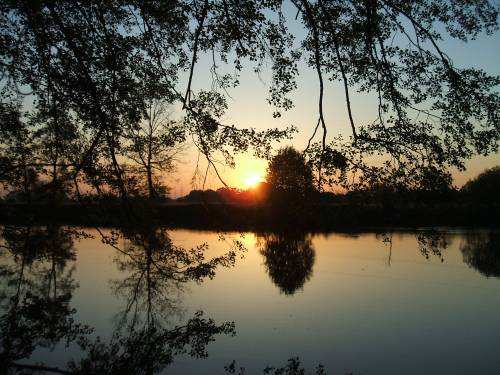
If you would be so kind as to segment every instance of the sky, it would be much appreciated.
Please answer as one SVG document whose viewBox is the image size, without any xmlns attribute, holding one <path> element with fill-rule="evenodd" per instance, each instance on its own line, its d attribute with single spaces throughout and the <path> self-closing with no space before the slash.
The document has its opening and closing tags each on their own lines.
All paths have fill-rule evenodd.
<svg viewBox="0 0 500 375">
<path fill-rule="evenodd" d="M 271 75 L 270 69 L 265 69 L 258 77 L 249 66 L 245 66 L 240 77 L 240 85 L 229 91 L 228 110 L 221 120 L 225 124 L 235 124 L 239 127 L 253 127 L 259 130 L 275 127 L 283 128 L 294 124 L 299 130 L 291 141 L 285 142 L 277 146 L 291 145 L 301 151 L 305 148 L 317 122 L 318 94 L 319 85 L 316 72 L 302 63 L 299 67 L 298 89 L 291 95 L 295 108 L 283 113 L 281 118 L 275 120 L 272 115 L 274 109 L 266 101 Z M 492 35 L 480 35 L 476 40 L 465 43 L 457 40 L 444 39 L 439 46 L 452 58 L 454 66 L 461 68 L 473 67 L 484 69 L 488 74 L 500 75 L 500 31 Z M 171 187 L 171 196 L 176 197 L 184 195 L 193 189 L 216 189 L 224 185 L 212 171 L 208 174 L 205 184 L 200 176 L 196 177 L 196 163 L 198 154 L 194 147 L 190 147 L 181 156 L 177 172 L 165 178 L 166 183 Z M 350 131 L 343 89 L 340 83 L 328 83 L 324 100 L 325 114 L 329 137 L 341 134 L 349 135 Z M 236 156 L 236 169 L 220 166 L 219 171 L 223 179 L 229 186 L 242 189 L 247 187 L 246 180 L 251 176 L 264 178 L 268 162 L 249 155 Z M 459 187 L 485 169 L 500 164 L 500 154 L 483 157 L 478 156 L 466 162 L 467 171 L 461 172 L 453 170 L 454 184 Z M 351 100 L 355 123 L 371 123 L 376 117 L 376 102 L 372 96 L 357 94 L 351 89 Z M 209 89 L 211 84 L 210 65 L 211 61 L 202 57 L 196 67 L 194 74 L 194 89 Z M 297 35 L 301 32 L 297 25 L 291 24 L 291 28 Z M 199 165 L 203 174 L 207 165 L 202 161 Z"/>
<path fill-rule="evenodd" d="M 316 72 L 302 62 L 299 66 L 298 88 L 290 96 L 294 103 L 294 108 L 282 114 L 281 118 L 273 118 L 272 114 L 275 109 L 266 102 L 271 76 L 270 65 L 259 76 L 254 73 L 251 66 L 245 63 L 239 79 L 240 83 L 238 87 L 229 90 L 228 110 L 220 121 L 225 124 L 234 124 L 241 128 L 252 127 L 258 130 L 264 130 L 270 128 L 283 128 L 293 125 L 299 129 L 292 140 L 281 143 L 277 147 L 290 145 L 299 150 L 303 150 L 316 125 L 318 117 L 318 94 L 319 85 Z M 441 41 L 440 48 L 453 59 L 454 66 L 461 68 L 473 67 L 483 69 L 489 74 L 500 75 L 500 31 L 492 35 L 480 35 L 476 40 L 465 43 L 458 40 L 448 39 Z M 174 198 L 188 194 L 191 189 L 216 189 L 224 185 L 212 170 L 208 174 L 203 184 L 206 163 L 199 155 L 193 144 L 188 143 L 185 150 L 178 156 L 177 172 L 163 176 L 165 182 L 171 189 L 170 194 Z M 351 132 L 345 103 L 344 90 L 340 82 L 327 82 L 324 100 L 325 116 L 329 139 L 340 134 L 349 136 Z M 248 187 L 247 180 L 252 179 L 256 181 L 265 177 L 268 161 L 255 158 L 251 155 L 235 155 L 236 168 L 219 165 L 218 169 L 223 179 L 229 186 L 243 189 Z M 377 105 L 373 96 L 359 94 L 351 87 L 351 102 L 355 124 L 364 124 L 373 122 L 376 117 Z M 466 172 L 452 171 L 455 186 L 459 187 L 485 169 L 500 164 L 500 154 L 483 157 L 477 156 L 466 162 Z M 196 66 L 193 79 L 193 91 L 209 90 L 212 84 L 210 69 L 212 61 L 211 56 L 201 56 Z M 290 9 L 285 9 L 291 21 L 288 25 L 291 31 L 300 39 L 304 32 L 299 21 L 294 21 L 295 13 Z M 188 75 L 181 76 L 179 88 L 181 92 L 185 89 Z M 173 117 L 179 119 L 183 115 L 179 107 L 173 107 Z M 219 63 L 222 73 L 233 73 L 234 69 Z"/>
</svg>

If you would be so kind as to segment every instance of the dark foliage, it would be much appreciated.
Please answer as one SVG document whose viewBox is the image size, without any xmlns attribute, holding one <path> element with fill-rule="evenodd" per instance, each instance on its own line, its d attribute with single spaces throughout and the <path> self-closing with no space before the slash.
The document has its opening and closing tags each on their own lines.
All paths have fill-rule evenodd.
<svg viewBox="0 0 500 375">
<path fill-rule="evenodd" d="M 461 245 L 460 249 L 462 253 L 464 262 L 470 267 L 475 269 L 487 277 L 500 277 L 500 233 L 493 231 L 489 231 L 487 232 L 483 232 L 471 233 L 466 236 L 465 242 Z"/>
<path fill-rule="evenodd" d="M 322 365 L 318 365 L 315 370 L 314 373 L 306 372 L 305 368 L 303 368 L 300 359 L 296 357 L 288 359 L 287 364 L 282 367 L 273 367 L 269 366 L 262 370 L 262 374 L 281 375 L 303 375 L 308 374 L 321 375 L 325 375 L 326 371 Z M 245 368 L 241 367 L 237 370 L 235 361 L 225 367 L 226 373 L 231 374 L 245 375 Z"/>
<path fill-rule="evenodd" d="M 304 156 L 292 147 L 286 147 L 279 150 L 270 160 L 266 176 L 266 181 L 270 189 L 270 200 L 295 203 L 299 200 L 304 200 L 311 196 L 315 190 L 313 186 L 313 176 L 311 167 L 307 164 Z"/>
<path fill-rule="evenodd" d="M 304 284 L 311 278 L 315 259 L 315 254 L 311 240 L 308 236 L 290 232 L 265 235 L 261 239 L 262 246 L 260 251 L 264 258 L 264 264 L 271 279 L 281 292 L 287 295 L 292 295 L 297 291 L 303 288 Z"/>
<path fill-rule="evenodd" d="M 475 178 L 469 181 L 462 187 L 461 192 L 464 195 L 463 199 L 472 203 L 478 203 L 490 205 L 500 205 L 500 194 L 498 193 L 500 190 L 500 166 L 485 170 Z"/>
<path fill-rule="evenodd" d="M 38 177 L 62 195 L 71 185 L 71 192 L 78 197 L 84 185 L 97 194 L 110 193 L 120 196 L 139 194 L 155 197 L 165 192 L 152 170 L 171 170 L 172 152 L 185 139 L 191 139 L 208 165 L 216 172 L 219 159 L 233 167 L 235 154 L 252 151 L 256 156 L 270 158 L 273 141 L 289 138 L 296 128 L 266 130 L 242 129 L 233 124 L 224 124 L 222 119 L 227 107 L 227 90 L 239 84 L 239 73 L 248 65 L 259 75 L 269 60 L 272 73 L 268 101 L 275 109 L 275 117 L 294 106 L 289 94 L 297 88 L 297 75 L 305 64 L 315 71 L 319 81 L 317 126 L 306 151 L 320 187 L 325 183 L 368 187 L 390 183 L 411 187 L 445 185 L 449 179 L 448 166 L 464 169 L 464 161 L 477 154 L 486 155 L 499 149 L 499 79 L 477 69 L 456 67 L 440 46 L 444 37 L 465 41 L 497 31 L 498 9 L 491 1 L 429 0 L 414 2 L 396 0 L 312 1 L 210 1 L 178 0 L 169 2 L 105 1 L 21 1 L 5 1 L 0 5 L 1 107 L 0 179 L 9 189 L 22 191 L 27 201 Z M 324 92 L 330 80 L 342 83 L 352 135 L 327 137 L 328 125 L 324 115 Z M 357 124 L 351 100 L 353 90 L 375 97 L 378 118 L 371 124 Z M 182 105 L 184 117 L 180 122 L 166 122 L 164 127 L 153 130 L 150 105 L 159 102 Z M 197 64 L 204 56 L 211 57 L 212 88 L 196 90 Z M 295 21 L 304 31 L 295 36 L 288 26 Z M 375 156 L 382 161 L 376 165 L 367 162 Z M 236 73 L 224 75 L 224 68 Z"/>
<path fill-rule="evenodd" d="M 128 277 L 114 283 L 115 292 L 124 298 L 128 307 L 121 314 L 121 318 L 111 339 L 107 342 L 91 337 L 92 328 L 75 320 L 76 310 L 71 307 L 72 294 L 79 287 L 73 278 L 75 254 L 72 241 L 87 235 L 83 232 L 54 226 L 42 227 L 21 227 L 11 226 L 2 228 L 0 280 L 0 370 L 4 373 L 40 373 L 51 372 L 73 374 L 121 374 L 125 373 L 148 374 L 159 372 L 171 363 L 176 355 L 185 354 L 196 357 L 206 357 L 208 344 L 219 334 L 235 335 L 235 328 L 232 322 L 217 324 L 199 311 L 184 324 L 171 326 L 167 319 L 175 313 L 178 301 L 170 298 L 187 281 L 201 282 L 206 278 L 213 278 L 217 267 L 231 266 L 234 262 L 235 252 L 205 261 L 204 251 L 207 245 L 188 250 L 175 246 L 165 231 L 146 223 L 142 225 L 113 232 L 110 236 L 103 237 L 103 241 L 116 248 L 118 254 L 117 261 L 119 270 L 127 273 Z M 23 363 L 36 349 L 45 348 L 52 349 L 61 344 L 78 344 L 82 353 L 82 359 L 71 361 L 66 369 L 52 367 L 44 363 L 30 364 Z M 118 239 L 127 239 L 128 245 L 123 249 L 117 246 Z"/>
</svg>

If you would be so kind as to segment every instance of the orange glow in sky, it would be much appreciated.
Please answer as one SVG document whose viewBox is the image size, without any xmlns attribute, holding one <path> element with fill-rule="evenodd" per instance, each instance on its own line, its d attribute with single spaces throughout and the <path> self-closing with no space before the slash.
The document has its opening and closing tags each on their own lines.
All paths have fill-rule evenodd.
<svg viewBox="0 0 500 375">
<path fill-rule="evenodd" d="M 248 155 L 241 155 L 237 157 L 236 164 L 236 168 L 231 170 L 226 171 L 229 182 L 230 185 L 239 189 L 249 189 L 253 188 L 261 182 L 265 180 L 267 165 L 267 161 L 262 159 L 257 159 Z"/>
<path fill-rule="evenodd" d="M 246 177 L 244 182 L 245 186 L 246 189 L 255 187 L 258 183 L 262 181 L 262 177 L 260 176 L 256 173 L 250 172 Z"/>
</svg>

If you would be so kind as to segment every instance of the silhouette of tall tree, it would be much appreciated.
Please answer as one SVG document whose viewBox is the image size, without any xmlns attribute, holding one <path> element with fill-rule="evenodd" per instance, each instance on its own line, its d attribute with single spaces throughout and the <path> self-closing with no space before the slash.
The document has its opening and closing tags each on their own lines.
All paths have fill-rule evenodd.
<svg viewBox="0 0 500 375">
<path fill-rule="evenodd" d="M 21 113 L 18 105 L 11 103 L 0 103 L 0 132 L 1 136 L 0 149 L 0 182 L 7 191 L 11 191 L 19 194 L 25 202 L 31 202 L 32 193 L 38 182 L 38 172 L 34 163 L 33 148 L 34 150 L 33 135 L 27 123 L 21 119 Z"/>
<path fill-rule="evenodd" d="M 185 130 L 182 125 L 168 118 L 169 117 L 167 102 L 159 100 L 153 100 L 148 105 L 146 118 L 142 123 L 134 124 L 125 133 L 126 142 L 122 152 L 126 158 L 130 159 L 134 164 L 123 166 L 134 180 L 137 187 L 137 194 L 151 198 L 158 198 L 166 196 L 168 189 L 161 181 L 161 173 L 170 173 L 174 171 L 176 158 L 183 149 L 183 143 L 185 139 Z"/>
<path fill-rule="evenodd" d="M 44 185 L 39 189 L 47 198 L 52 204 L 67 198 L 72 184 L 71 175 L 69 171 L 74 162 L 74 158 L 78 151 L 81 145 L 80 138 L 82 134 L 73 122 L 67 111 L 64 110 L 64 105 L 51 98 L 51 104 L 46 106 L 39 104 L 39 110 L 30 117 L 29 122 L 33 130 L 34 144 L 31 150 L 40 174 L 44 180 Z"/>
<path fill-rule="evenodd" d="M 314 191 L 312 169 L 306 162 L 304 156 L 292 147 L 286 147 L 277 151 L 277 153 L 270 161 L 267 169 L 266 180 L 271 190 L 277 193 L 284 193 L 287 197 L 303 198 Z"/>
</svg>

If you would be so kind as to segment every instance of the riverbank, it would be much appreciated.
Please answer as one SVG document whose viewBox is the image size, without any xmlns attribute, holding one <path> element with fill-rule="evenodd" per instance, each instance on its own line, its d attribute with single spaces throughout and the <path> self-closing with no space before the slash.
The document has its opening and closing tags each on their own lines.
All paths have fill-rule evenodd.
<svg viewBox="0 0 500 375">
<path fill-rule="evenodd" d="M 216 230 L 255 230 L 264 231 L 296 228 L 313 232 L 321 232 L 341 228 L 422 227 L 446 226 L 461 227 L 489 227 L 500 228 L 500 207 L 494 206 L 453 205 L 433 206 L 400 206 L 396 207 L 361 205 L 341 205 L 329 204 L 314 206 L 288 207 L 279 207 L 271 205 L 194 204 L 166 203 L 153 204 L 141 202 L 130 202 L 126 205 L 115 202 L 82 204 L 70 203 L 53 206 L 45 204 L 0 204 L 0 223 L 18 225 L 56 223 L 66 225 L 97 226 L 120 226 L 133 221 L 152 222 L 175 228 L 207 229 Z"/>
</svg>

